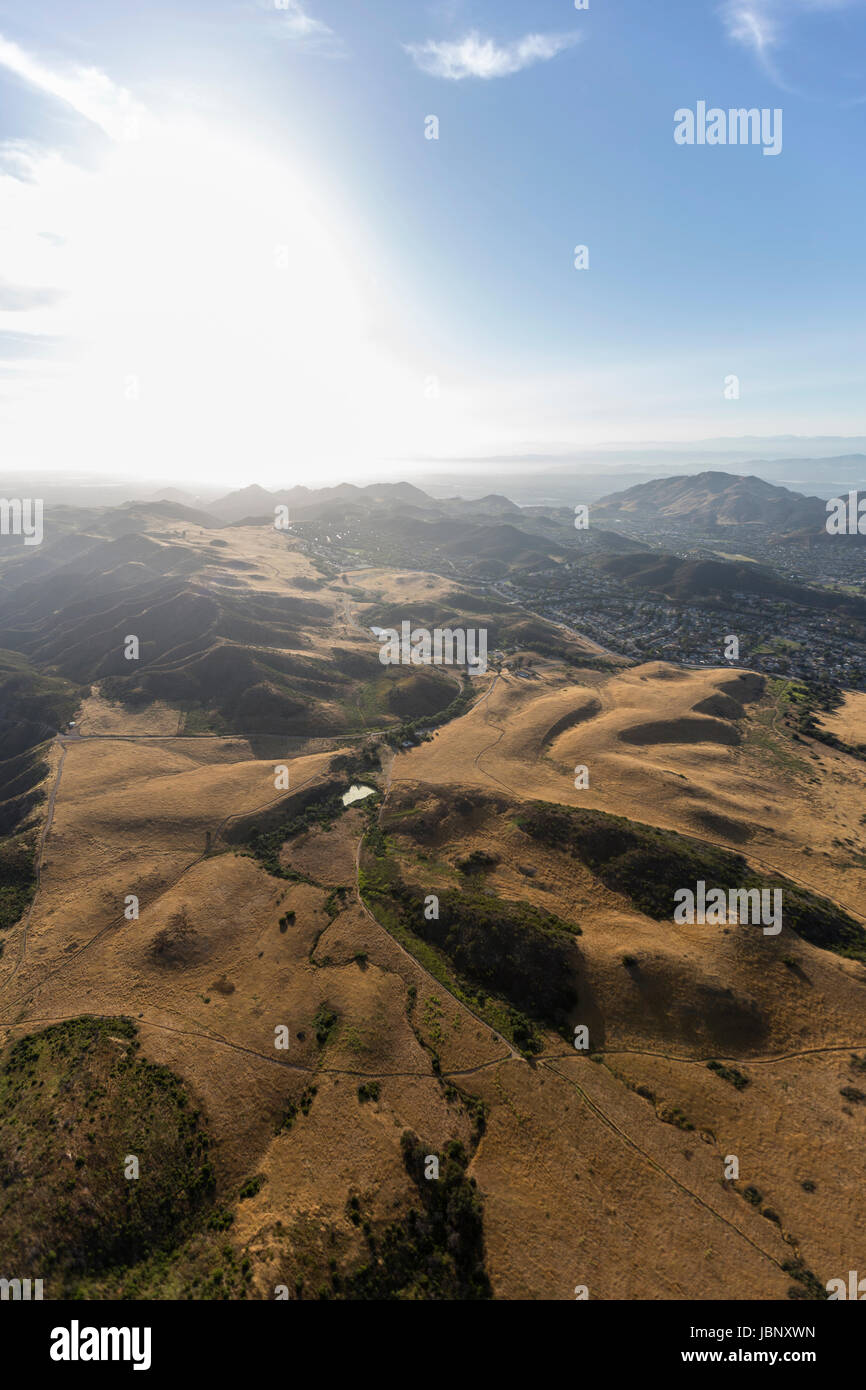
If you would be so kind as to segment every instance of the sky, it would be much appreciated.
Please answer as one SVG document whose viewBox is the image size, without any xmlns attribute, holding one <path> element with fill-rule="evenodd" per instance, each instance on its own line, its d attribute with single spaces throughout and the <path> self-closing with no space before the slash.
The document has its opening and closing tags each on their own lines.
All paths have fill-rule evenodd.
<svg viewBox="0 0 866 1390">
<path fill-rule="evenodd" d="M 866 115 L 866 0 L 580 0 L 254 0 L 152 0 L 137 6 L 102 0 L 0 1 L 0 458 L 5 469 L 89 470 L 217 483 L 282 485 L 465 460 L 555 460 L 614 443 L 788 435 L 850 436 L 864 434 L 863 150 Z M 675 130 L 702 108 L 766 110 L 781 139 L 777 154 L 759 144 L 677 143 Z"/>
</svg>

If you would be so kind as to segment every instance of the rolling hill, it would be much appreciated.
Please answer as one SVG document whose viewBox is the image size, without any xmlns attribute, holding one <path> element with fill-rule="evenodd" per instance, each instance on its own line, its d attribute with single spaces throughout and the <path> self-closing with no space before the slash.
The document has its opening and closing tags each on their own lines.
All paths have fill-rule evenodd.
<svg viewBox="0 0 866 1390">
<path fill-rule="evenodd" d="M 604 497 L 593 508 L 593 516 L 609 522 L 632 520 L 643 523 L 660 522 L 683 530 L 729 527 L 768 527 L 777 532 L 800 530 L 823 530 L 826 519 L 826 505 L 819 497 L 806 497 L 753 476 L 740 477 L 722 472 L 709 471 L 693 476 L 674 476 L 650 481 Z"/>
<path fill-rule="evenodd" d="M 722 560 L 688 559 L 655 550 L 647 555 L 603 556 L 596 562 L 600 570 L 634 587 L 660 592 L 678 601 L 728 601 L 738 593 L 770 597 L 802 607 L 849 615 L 859 623 L 866 621 L 866 599 L 853 595 L 785 581 L 768 568 L 757 564 Z"/>
</svg>

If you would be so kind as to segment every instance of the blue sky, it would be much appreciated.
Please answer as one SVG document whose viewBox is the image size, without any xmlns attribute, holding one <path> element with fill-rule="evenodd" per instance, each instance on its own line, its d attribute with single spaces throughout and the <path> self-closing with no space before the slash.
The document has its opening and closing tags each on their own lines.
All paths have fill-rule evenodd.
<svg viewBox="0 0 866 1390">
<path fill-rule="evenodd" d="M 0 265 L 0 410 L 17 464 L 141 468 L 150 460 L 219 477 L 279 479 L 301 462 L 348 475 L 383 462 L 568 453 L 608 441 L 863 433 L 863 126 L 866 119 L 866 5 L 859 0 L 592 1 L 580 11 L 568 0 L 374 0 L 149 0 L 147 5 L 48 0 L 30 10 L 0 1 L 0 217 L 10 253 Z M 677 145 L 673 113 L 703 101 L 710 107 L 782 109 L 783 146 L 776 158 L 751 145 Z M 575 245 L 589 246 L 589 269 L 574 269 Z M 438 117 L 439 140 L 425 140 L 425 118 Z"/>
</svg>

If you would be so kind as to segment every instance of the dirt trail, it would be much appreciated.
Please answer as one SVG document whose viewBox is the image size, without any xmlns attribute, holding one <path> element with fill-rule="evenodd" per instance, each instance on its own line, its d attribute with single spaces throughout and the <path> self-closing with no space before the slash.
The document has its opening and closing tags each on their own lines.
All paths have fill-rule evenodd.
<svg viewBox="0 0 866 1390">
<path fill-rule="evenodd" d="M 574 1089 L 586 1107 L 609 1128 L 624 1144 L 635 1152 L 652 1168 L 666 1178 L 682 1193 L 727 1227 L 778 1268 L 783 1270 L 783 1262 L 763 1248 L 749 1235 L 682 1182 L 643 1148 L 595 1102 L 587 1094 L 579 1084 L 559 1071 L 548 1062 L 541 1062 L 547 1070 Z"/>
<path fill-rule="evenodd" d="M 135 1021 L 143 1027 L 203 1041 L 251 1056 L 265 1063 L 311 1076 L 330 1074 L 370 1079 L 405 1078 L 431 1079 L 434 1075 L 431 1069 L 421 1070 L 372 1071 L 324 1066 L 308 1066 L 257 1050 L 210 1032 L 193 1029 L 186 1029 L 156 1022 L 141 1014 Z M 80 1011 L 72 1014 L 47 1017 L 38 1017 L 14 1023 L 0 1023 L 10 1034 L 22 1030 L 29 1030 L 37 1026 L 46 1027 L 79 1018 Z M 503 1056 L 469 1067 L 440 1072 L 443 1078 L 467 1076 L 479 1073 L 512 1060 L 510 1056 Z M 118 1016 L 114 1014 L 89 1013 L 88 1017 L 109 1020 Z"/>
</svg>

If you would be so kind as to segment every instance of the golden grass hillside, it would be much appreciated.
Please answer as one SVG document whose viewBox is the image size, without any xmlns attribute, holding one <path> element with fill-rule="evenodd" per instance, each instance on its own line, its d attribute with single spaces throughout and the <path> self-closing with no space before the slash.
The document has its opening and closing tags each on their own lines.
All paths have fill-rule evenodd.
<svg viewBox="0 0 866 1390">
<path fill-rule="evenodd" d="M 307 795 L 356 780 L 334 763 L 340 749 L 298 740 L 265 757 L 254 738 L 181 738 L 180 711 L 164 705 L 128 712 L 94 694 L 84 705 L 81 736 L 65 740 L 37 897 L 0 957 L 0 1046 L 80 1015 L 133 1019 L 147 1060 L 171 1066 L 207 1119 L 227 1242 L 249 1269 L 249 1296 L 348 1297 L 392 1224 L 402 1228 L 424 1198 L 407 1167 L 401 1136 L 409 1130 L 431 1154 L 459 1142 L 483 1210 L 486 1269 L 494 1297 L 571 1299 L 584 1284 L 593 1298 L 769 1299 L 806 1294 L 857 1264 L 857 1232 L 863 1223 L 866 1030 L 862 1022 L 866 968 L 797 937 L 759 938 L 744 927 L 681 927 L 649 916 L 571 857 L 521 830 L 520 811 L 534 801 L 607 812 L 741 853 L 758 873 L 780 873 L 863 919 L 866 881 L 862 763 L 795 733 L 782 691 L 749 673 L 654 664 L 608 673 L 546 665 L 528 680 L 509 671 L 477 681 L 474 707 L 415 748 L 390 754 L 362 777 L 380 797 L 296 826 Z M 535 1052 L 517 1045 L 506 1000 L 466 976 L 386 915 L 386 894 L 367 891 L 387 864 L 428 893 L 525 905 L 526 921 L 580 928 L 562 959 L 574 960 L 575 1005 L 561 1027 L 538 1021 Z M 283 584 L 311 576 L 260 528 L 226 528 L 227 547 L 212 571 L 214 583 Z M 332 582 L 333 622 L 314 637 L 317 653 L 370 651 L 362 615 Z M 376 600 L 404 598 L 409 578 L 358 572 L 347 577 Z M 190 1254 L 147 1290 L 201 1295 Z M 251 849 L 250 827 L 289 827 L 270 859 Z M 589 1027 L 590 1048 L 577 1052 L 570 1039 L 576 1025 Z M 289 791 L 274 787 L 275 763 L 289 766 Z M 212 538 L 191 528 L 183 543 L 204 549 Z M 417 575 L 418 598 L 444 595 Z M 138 898 L 138 918 L 124 915 L 129 894 Z M 589 786 L 575 787 L 577 767 L 588 769 Z"/>
</svg>

